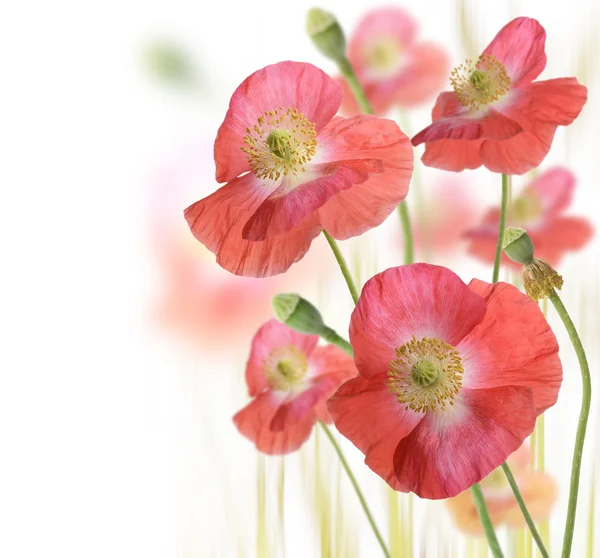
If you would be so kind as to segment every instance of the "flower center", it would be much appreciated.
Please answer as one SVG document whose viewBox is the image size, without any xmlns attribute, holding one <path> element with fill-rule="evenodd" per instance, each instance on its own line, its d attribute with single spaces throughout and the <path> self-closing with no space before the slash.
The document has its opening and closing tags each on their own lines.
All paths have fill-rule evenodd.
<svg viewBox="0 0 600 558">
<path fill-rule="evenodd" d="M 543 208 L 542 203 L 538 195 L 533 192 L 529 192 L 515 199 L 508 215 L 509 222 L 516 224 L 523 225 L 531 223 L 541 216 Z"/>
<path fill-rule="evenodd" d="M 459 352 L 449 344 L 434 338 L 423 338 L 418 340 L 413 336 L 412 340 L 396 349 L 396 360 L 391 362 L 391 369 L 388 373 L 388 386 L 395 395 L 399 403 L 416 412 L 443 411 L 447 405 L 453 405 L 455 397 L 461 388 L 463 371 L 462 362 Z"/>
<path fill-rule="evenodd" d="M 308 364 L 306 356 L 300 349 L 292 345 L 281 347 L 276 349 L 270 353 L 264 365 L 265 374 L 270 387 L 275 390 L 281 390 L 285 391 L 297 387 L 302 384 L 302 380 L 308 369 Z"/>
<path fill-rule="evenodd" d="M 273 111 L 266 111 L 251 128 L 246 129 L 247 135 L 243 137 L 245 145 L 242 149 L 246 155 L 251 170 L 259 178 L 278 180 L 282 175 L 295 174 L 306 170 L 304 166 L 315 154 L 317 145 L 315 124 L 311 122 L 301 113 L 296 109 L 280 107 Z"/>
<path fill-rule="evenodd" d="M 505 66 L 492 55 L 483 53 L 474 64 L 470 59 L 452 71 L 450 81 L 458 100 L 463 106 L 477 109 L 481 106 L 498 100 L 509 91 L 511 82 Z"/>
<path fill-rule="evenodd" d="M 366 50 L 365 55 L 366 65 L 379 77 L 385 77 L 394 74 L 398 68 L 401 56 L 402 49 L 398 42 L 393 38 L 389 37 L 384 37 L 377 40 Z"/>
</svg>

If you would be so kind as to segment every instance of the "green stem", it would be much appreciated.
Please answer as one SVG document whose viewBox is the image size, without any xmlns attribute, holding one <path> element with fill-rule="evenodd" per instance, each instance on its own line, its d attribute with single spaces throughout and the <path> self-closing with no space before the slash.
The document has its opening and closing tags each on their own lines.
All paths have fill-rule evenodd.
<svg viewBox="0 0 600 558">
<path fill-rule="evenodd" d="M 480 485 L 477 483 L 471 487 L 472 494 L 480 519 L 483 528 L 488 542 L 488 545 L 492 553 L 495 558 L 504 558 L 504 556 L 497 538 L 488 512 Z"/>
<path fill-rule="evenodd" d="M 350 343 L 337 334 L 334 330 L 326 326 L 325 326 L 324 330 L 320 333 L 320 337 L 329 343 L 333 344 L 337 346 L 347 354 L 352 357 L 354 356 L 353 349 Z"/>
<path fill-rule="evenodd" d="M 403 233 L 404 245 L 404 264 L 407 265 L 414 263 L 414 251 L 411 224 L 409 213 L 406 200 L 397 207 Z"/>
<path fill-rule="evenodd" d="M 323 233 L 327 240 L 333 252 L 347 285 L 353 300 L 354 304 L 356 304 L 358 300 L 358 291 L 355 285 L 345 260 L 337 243 L 324 229 Z"/>
<path fill-rule="evenodd" d="M 498 281 L 500 268 L 500 264 L 502 252 L 507 209 L 508 201 L 509 182 L 510 178 L 507 174 L 502 174 L 502 194 L 500 216 L 500 222 L 497 242 L 494 265 L 493 272 L 493 278 L 492 282 L 494 283 Z"/>
<path fill-rule="evenodd" d="M 338 62 L 338 68 L 347 81 L 354 96 L 362 112 L 366 114 L 373 114 L 373 109 L 365 93 L 363 88 L 358 80 L 351 63 L 346 58 Z M 411 264 L 414 260 L 414 251 L 410 220 L 406 200 L 398 206 L 398 210 L 404 239 L 404 264 Z"/>
<path fill-rule="evenodd" d="M 386 558 L 392 558 L 387 548 L 383 538 L 376 525 L 373 517 L 367 504 L 363 494 L 353 473 L 340 447 L 335 438 L 325 423 L 320 422 L 321 425 L 332 444 L 339 458 L 341 463 L 347 474 L 353 486 L 368 520 Z"/>
<path fill-rule="evenodd" d="M 366 114 L 373 114 L 373 109 L 357 77 L 351 64 L 348 59 L 344 59 L 338 62 L 338 67 L 343 76 L 345 77 L 356 100 L 362 112 Z"/>
<path fill-rule="evenodd" d="M 506 462 L 502 464 L 502 468 L 514 493 L 515 497 L 533 537 L 543 557 L 544 558 L 549 558 L 549 554 L 545 547 L 542 539 L 537 530 L 533 520 L 525 504 L 516 481 L 507 463 Z"/>
<path fill-rule="evenodd" d="M 582 402 L 577 429 L 572 465 L 567 515 L 561 558 L 569 558 L 571 551 L 574 533 L 579 484 L 583 450 L 591 401 L 591 382 L 589 368 L 584 349 L 575 327 L 562 301 L 554 289 L 549 297 L 564 325 L 568 333 L 577 356 L 581 371 L 582 379 Z"/>
</svg>

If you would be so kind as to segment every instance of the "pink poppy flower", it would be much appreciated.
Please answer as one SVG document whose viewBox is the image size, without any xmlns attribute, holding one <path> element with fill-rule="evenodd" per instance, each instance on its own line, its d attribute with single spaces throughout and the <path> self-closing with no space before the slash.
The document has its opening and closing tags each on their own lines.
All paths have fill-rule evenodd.
<svg viewBox="0 0 600 558">
<path fill-rule="evenodd" d="M 534 428 L 536 417 L 556 402 L 562 377 L 557 341 L 536 303 L 507 283 L 489 284 L 474 278 L 467 286 L 456 274 L 446 268 L 427 264 L 414 264 L 386 270 L 367 281 L 351 319 L 350 334 L 359 376 L 344 383 L 327 403 L 337 429 L 365 454 L 365 463 L 398 491 L 411 491 L 424 498 L 439 499 L 455 496 L 489 474 L 520 446 Z"/>
<path fill-rule="evenodd" d="M 534 471 L 530 470 L 531 454 L 528 446 L 525 444 L 507 459 L 531 517 L 537 522 L 549 518 L 553 506 L 557 497 L 557 484 L 551 476 L 541 471 Z M 521 528 L 526 526 L 525 520 L 504 473 L 501 469 L 496 469 L 481 481 L 481 486 L 491 520 L 494 526 L 505 524 L 512 528 Z M 447 504 L 457 528 L 466 533 L 477 535 L 483 534 L 483 530 L 477 509 L 470 490 L 466 490 L 458 495 L 447 500 Z"/>
<path fill-rule="evenodd" d="M 535 255 L 544 259 L 553 267 L 557 267 L 565 254 L 582 248 L 593 237 L 593 227 L 587 219 L 565 216 L 564 213 L 571 202 L 576 182 L 574 174 L 566 168 L 554 167 L 541 174 L 526 187 L 521 195 L 513 201 L 512 206 L 507 213 L 507 226 L 525 227 L 535 247 Z M 469 252 L 475 256 L 487 262 L 494 262 L 500 215 L 500 208 L 493 208 L 485 215 L 481 225 L 467 232 L 465 236 L 470 239 Z M 503 253 L 501 262 L 517 270 L 522 269 L 522 265 L 513 261 Z"/>
<path fill-rule="evenodd" d="M 331 345 L 317 347 L 319 336 L 300 334 L 274 319 L 262 326 L 255 335 L 246 369 L 246 380 L 249 392 L 253 400 L 233 417 L 235 425 L 242 434 L 254 443 L 259 451 L 269 454 L 284 454 L 298 449 L 310 435 L 313 427 L 317 421 L 332 422 L 324 403 L 335 391 L 341 383 L 357 374 L 353 360 L 336 346 Z"/>
<path fill-rule="evenodd" d="M 425 151 L 422 160 L 425 165 L 453 171 L 477 168 L 482 165 L 494 172 L 509 174 L 522 174 L 539 165 L 549 151 L 557 127 L 571 124 L 581 111 L 587 99 L 587 89 L 574 78 L 563 78 L 532 82 L 546 66 L 545 31 L 537 20 L 521 17 L 506 24 L 475 63 L 469 61 L 452 71 L 451 80 L 454 91 L 440 93 L 432 112 L 433 123 L 411 139 L 414 146 L 425 142 Z"/>
<path fill-rule="evenodd" d="M 216 180 L 227 183 L 213 194 L 185 209 L 185 217 L 195 237 L 217 256 L 217 263 L 233 274 L 260 277 L 283 273 L 307 252 L 313 239 L 324 229 L 336 239 L 345 239 L 358 235 L 381 223 L 406 196 L 413 166 L 413 155 L 409 140 L 392 121 L 364 115 L 347 119 L 334 116 L 341 104 L 342 93 L 340 85 L 319 69 L 307 63 L 282 62 L 257 71 L 245 80 L 232 96 L 229 109 L 215 141 Z"/>
<path fill-rule="evenodd" d="M 418 26 L 414 18 L 405 10 L 393 7 L 372 10 L 361 19 L 355 32 L 350 39 L 348 49 L 348 58 L 373 108 L 375 114 L 382 115 L 395 105 L 406 107 L 411 107 L 428 101 L 439 93 L 445 82 L 449 67 L 449 59 L 444 49 L 434 43 L 416 41 Z M 362 113 L 345 79 L 340 77 L 338 80 L 344 88 L 343 112 L 352 115 Z"/>
</svg>

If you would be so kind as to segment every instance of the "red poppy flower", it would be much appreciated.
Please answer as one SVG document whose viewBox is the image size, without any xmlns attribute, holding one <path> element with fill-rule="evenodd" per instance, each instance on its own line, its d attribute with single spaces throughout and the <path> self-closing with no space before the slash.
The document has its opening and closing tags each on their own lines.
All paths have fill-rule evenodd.
<svg viewBox="0 0 600 558">
<path fill-rule="evenodd" d="M 541 174 L 527 186 L 521 195 L 515 199 L 507 214 L 507 226 L 516 226 L 525 228 L 534 245 L 536 257 L 541 257 L 554 267 L 558 266 L 562 258 L 567 252 L 581 249 L 593 236 L 593 228 L 590 222 L 583 218 L 563 216 L 563 214 L 571 202 L 576 182 L 574 174 L 566 168 L 554 167 Z M 486 214 L 481 225 L 465 234 L 470 240 L 469 252 L 480 259 L 490 262 L 494 261 L 500 217 L 500 208 L 493 208 Z M 511 260 L 503 253 L 503 263 L 518 270 L 522 269 L 522 265 Z"/>
<path fill-rule="evenodd" d="M 365 463 L 398 491 L 411 491 L 424 498 L 439 499 L 456 495 L 486 476 L 519 447 L 534 428 L 536 417 L 556 402 L 562 377 L 557 341 L 537 304 L 513 286 L 505 283 L 489 284 L 475 279 L 468 285 L 448 269 L 426 263 L 387 269 L 366 283 L 351 319 L 350 334 L 359 376 L 343 384 L 327 403 L 337 429 L 365 454 Z"/>
<path fill-rule="evenodd" d="M 482 165 L 494 172 L 509 174 L 522 174 L 539 165 L 549 151 L 557 126 L 570 124 L 579 114 L 587 99 L 587 89 L 574 78 L 563 78 L 532 82 L 546 66 L 545 42 L 546 34 L 539 22 L 533 19 L 521 17 L 510 22 L 500 31 L 475 63 L 469 61 L 452 71 L 451 80 L 454 91 L 440 93 L 432 113 L 433 123 L 413 137 L 412 142 L 415 146 L 425 142 L 425 151 L 422 160 L 426 165 L 452 171 L 477 168 Z"/>
<path fill-rule="evenodd" d="M 262 277 L 282 273 L 304 256 L 314 238 L 325 228 L 336 239 L 344 239 L 361 234 L 382 222 L 406 196 L 413 166 L 413 155 L 409 140 L 392 121 L 364 115 L 347 119 L 334 116 L 341 104 L 342 88 L 325 73 L 309 63 L 282 62 L 259 70 L 246 79 L 234 93 L 225 119 L 218 132 L 214 148 L 217 182 L 228 182 L 213 194 L 186 209 L 185 217 L 195 237 L 217 256 L 217 264 L 237 275 Z"/>
<path fill-rule="evenodd" d="M 250 396 L 254 398 L 248 405 L 234 416 L 233 420 L 240 432 L 254 443 L 259 451 L 269 454 L 284 454 L 298 449 L 309 436 L 316 421 L 332 422 L 324 403 L 341 383 L 357 374 L 352 358 L 333 345 L 317 347 L 319 337 L 297 333 L 276 320 L 271 320 L 259 329 L 254 338 L 246 370 L 246 380 Z"/>
<path fill-rule="evenodd" d="M 437 95 L 444 84 L 449 70 L 449 59 L 444 49 L 433 43 L 416 41 L 418 26 L 414 18 L 403 9 L 391 7 L 372 10 L 361 19 L 355 32 L 350 39 L 348 49 L 348 58 L 371 104 L 375 114 L 383 115 L 394 105 L 409 107 L 425 102 Z M 344 87 L 343 113 L 355 115 L 362 113 L 345 79 L 341 77 L 337 79 Z"/>
</svg>

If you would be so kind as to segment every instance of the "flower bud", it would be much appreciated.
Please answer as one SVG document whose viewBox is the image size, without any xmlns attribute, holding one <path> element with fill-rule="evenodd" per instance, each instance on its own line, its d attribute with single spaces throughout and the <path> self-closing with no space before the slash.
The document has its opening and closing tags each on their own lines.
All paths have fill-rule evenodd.
<svg viewBox="0 0 600 558">
<path fill-rule="evenodd" d="M 523 283 L 527 295 L 536 301 L 548 297 L 554 293 L 554 289 L 560 289 L 563 284 L 563 278 L 544 259 L 535 258 L 524 266 L 522 275 Z"/>
<path fill-rule="evenodd" d="M 506 254 L 512 261 L 526 265 L 534 259 L 534 247 L 530 237 L 523 228 L 513 227 L 509 227 L 505 229 L 503 243 L 503 249 Z"/>
<path fill-rule="evenodd" d="M 334 15 L 326 11 L 319 8 L 311 8 L 307 13 L 306 28 L 307 32 L 317 49 L 325 56 L 337 62 L 345 61 L 346 55 L 346 43 L 344 34 L 342 29 Z"/>
<path fill-rule="evenodd" d="M 313 305 L 303 298 L 296 294 L 289 293 L 287 294 L 279 294 L 273 297 L 272 304 L 275 315 L 278 320 L 297 332 L 305 334 L 312 334 L 321 335 L 328 330 L 324 323 L 321 314 Z"/>
</svg>

